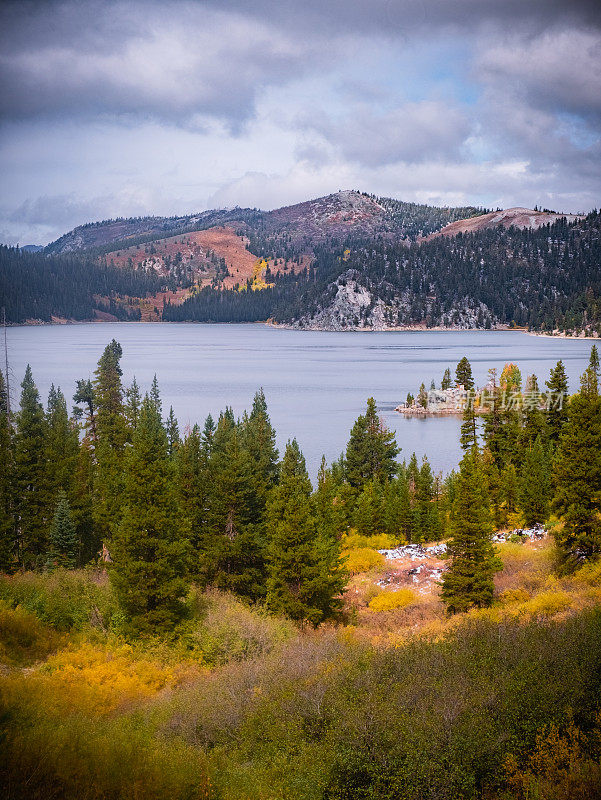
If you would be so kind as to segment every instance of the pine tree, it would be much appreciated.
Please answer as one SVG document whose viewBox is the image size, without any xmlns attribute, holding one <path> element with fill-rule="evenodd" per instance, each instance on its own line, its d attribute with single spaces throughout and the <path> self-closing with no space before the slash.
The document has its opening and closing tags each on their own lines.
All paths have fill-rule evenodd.
<svg viewBox="0 0 601 800">
<path fill-rule="evenodd" d="M 424 457 L 417 479 L 415 493 L 413 542 L 420 542 L 437 540 L 442 532 L 437 506 L 435 502 L 436 492 L 434 479 L 428 459 Z"/>
<path fill-rule="evenodd" d="M 357 498 L 353 516 L 353 525 L 360 534 L 367 536 L 374 535 L 382 531 L 381 510 L 382 504 L 381 487 L 377 481 L 368 481 L 363 487 Z"/>
<path fill-rule="evenodd" d="M 255 394 L 250 415 L 244 417 L 241 429 L 242 444 L 249 454 L 254 467 L 253 471 L 256 481 L 255 490 L 263 505 L 262 512 L 270 489 L 277 482 L 278 474 L 278 453 L 275 443 L 276 435 L 269 418 L 265 396 L 262 389 Z"/>
<path fill-rule="evenodd" d="M 349 442 L 346 449 L 345 466 L 346 479 L 353 488 L 360 490 L 367 481 L 372 480 L 386 481 L 394 475 L 397 469 L 396 456 L 400 451 L 396 444 L 394 433 L 388 431 L 378 416 L 374 398 L 369 398 L 367 404 L 367 410 L 365 415 L 360 415 L 352 428 Z"/>
<path fill-rule="evenodd" d="M 95 501 L 94 511 L 96 529 L 103 539 L 109 539 L 119 524 L 124 491 L 123 474 L 123 461 L 126 443 L 128 439 L 128 429 L 123 401 L 120 360 L 122 355 L 121 345 L 113 339 L 105 349 L 98 363 L 94 383 L 94 398 L 96 405 L 96 425 L 97 441 L 95 449 L 96 462 Z"/>
<path fill-rule="evenodd" d="M 207 547 L 208 579 L 217 587 L 233 591 L 242 596 L 255 600 L 264 597 L 266 576 L 264 555 L 265 539 L 264 535 L 263 496 L 257 493 L 257 482 L 250 454 L 242 444 L 242 436 L 237 426 L 232 424 L 230 414 L 221 415 L 213 441 L 213 451 L 209 462 L 210 494 L 207 506 Z"/>
<path fill-rule="evenodd" d="M 166 429 L 168 440 L 168 449 L 170 458 L 174 456 L 181 443 L 177 418 L 175 416 L 173 408 L 171 405 L 166 424 Z"/>
<path fill-rule="evenodd" d="M 199 427 L 196 424 L 184 438 L 175 455 L 176 483 L 179 504 L 190 528 L 190 538 L 192 549 L 191 571 L 193 576 L 202 583 L 206 583 L 210 570 L 208 555 L 210 547 L 210 532 L 206 523 L 206 512 L 210 491 L 210 483 L 208 471 L 208 457 L 204 449 Z"/>
<path fill-rule="evenodd" d="M 345 528 L 345 504 L 343 498 L 344 487 L 336 481 L 332 469 L 327 468 L 325 457 L 323 455 L 317 477 L 317 486 L 314 496 L 315 513 L 319 529 L 331 538 L 338 539 Z"/>
<path fill-rule="evenodd" d="M 467 357 L 463 357 L 458 363 L 456 369 L 456 381 L 457 385 L 462 386 L 467 391 L 468 391 L 474 388 L 474 382 L 471 365 Z"/>
<path fill-rule="evenodd" d="M 601 400 L 597 393 L 593 370 L 589 367 L 582 377 L 581 392 L 570 400 L 568 408 L 568 419 L 562 428 L 553 476 L 554 490 L 553 508 L 563 521 L 563 528 L 556 533 L 556 541 L 565 558 L 566 567 L 573 566 L 585 560 L 595 558 L 601 551 Z"/>
<path fill-rule="evenodd" d="M 494 587 L 493 578 L 497 566 L 491 539 L 492 528 L 489 513 L 489 503 L 486 491 L 484 477 L 476 450 L 470 450 L 463 457 L 458 478 L 457 493 L 453 509 L 452 526 L 453 537 L 449 544 L 450 566 L 444 575 L 441 596 L 450 614 L 465 611 L 473 607 L 487 607 L 492 603 Z"/>
<path fill-rule="evenodd" d="M 85 413 L 80 407 L 75 406 L 73 410 L 74 416 L 78 420 L 85 416 L 84 429 L 90 437 L 93 446 L 95 447 L 97 442 L 96 417 L 96 409 L 93 383 L 88 379 L 81 379 L 77 381 L 75 393 L 73 399 L 75 403 L 81 403 L 85 404 L 86 409 Z"/>
<path fill-rule="evenodd" d="M 478 446 L 476 413 L 475 412 L 473 391 L 469 389 L 466 399 L 462 415 L 462 420 L 460 438 L 460 445 L 464 452 Z"/>
<path fill-rule="evenodd" d="M 267 525 L 269 540 L 267 553 L 268 563 L 267 604 L 273 611 L 285 614 L 302 623 L 306 621 L 315 626 L 340 610 L 340 602 L 337 598 L 343 590 L 346 576 L 339 560 L 340 554 L 336 539 L 318 534 L 317 526 L 311 501 L 311 487 L 304 459 L 295 440 L 288 442 L 281 467 L 280 483 L 272 489 L 267 508 Z"/>
<path fill-rule="evenodd" d="M 441 389 L 444 390 L 451 388 L 452 382 L 451 372 L 449 367 L 447 367 L 444 372 L 441 384 Z"/>
<path fill-rule="evenodd" d="M 419 389 L 418 396 L 418 403 L 422 408 L 426 409 L 428 405 L 428 394 L 425 387 L 425 384 L 422 382 Z"/>
<path fill-rule="evenodd" d="M 60 489 L 54 515 L 49 534 L 50 546 L 48 557 L 49 566 L 56 567 L 75 568 L 76 560 L 78 549 L 77 533 L 72 518 L 66 492 Z"/>
<path fill-rule="evenodd" d="M 598 386 L 601 375 L 601 368 L 598 350 L 596 345 L 592 345 L 591 350 L 589 363 L 589 367 L 595 375 L 596 381 Z"/>
<path fill-rule="evenodd" d="M 154 405 L 159 415 L 162 416 L 162 404 L 158 382 L 156 373 L 153 378 L 149 395 L 151 401 Z"/>
<path fill-rule="evenodd" d="M 546 418 L 543 412 L 540 408 L 540 394 L 537 380 L 535 375 L 528 376 L 526 387 L 526 393 L 524 397 L 522 409 L 522 427 L 520 435 L 520 449 L 523 453 L 532 448 L 537 438 L 540 438 L 542 447 L 546 448 L 549 437 L 549 432 Z"/>
<path fill-rule="evenodd" d="M 202 446 L 207 458 L 211 453 L 213 443 L 213 439 L 216 428 L 214 421 L 210 413 L 206 418 L 202 434 Z"/>
<path fill-rule="evenodd" d="M 401 542 L 407 542 L 411 534 L 411 513 L 409 487 L 406 475 L 403 471 L 397 478 L 393 479 L 386 484 L 383 491 L 382 526 L 384 532 Z"/>
<path fill-rule="evenodd" d="M 0 572 L 9 572 L 13 566 L 14 554 L 15 525 L 13 503 L 14 453 L 13 448 L 13 431 L 8 419 L 5 384 L 1 370 L 0 373 Z"/>
<path fill-rule="evenodd" d="M 173 482 L 173 467 L 168 455 L 168 441 L 156 403 L 148 395 L 144 398 L 132 445 L 126 458 L 125 489 L 125 502 L 122 518 L 111 542 L 112 565 L 110 575 L 120 603 L 128 618 L 132 633 L 150 634 L 172 630 L 184 613 L 183 599 L 188 591 L 189 531 L 177 505 Z"/>
<path fill-rule="evenodd" d="M 543 523 L 548 516 L 550 497 L 550 472 L 551 466 L 548 454 L 539 435 L 532 446 L 526 450 L 520 481 L 520 505 L 526 526 L 530 527 L 538 523 Z"/>
<path fill-rule="evenodd" d="M 52 511 L 48 482 L 46 455 L 47 425 L 45 416 L 33 378 L 30 366 L 27 366 L 22 386 L 20 406 L 16 421 L 15 448 L 14 462 L 15 466 L 15 502 L 18 519 L 18 541 L 20 560 L 23 566 L 31 567 L 37 564 L 47 551 L 47 530 Z"/>
<path fill-rule="evenodd" d="M 517 510 L 519 494 L 519 485 L 517 473 L 514 464 L 509 463 L 501 473 L 501 488 L 503 500 L 507 513 L 513 513 Z"/>
<path fill-rule="evenodd" d="M 134 375 L 131 386 L 127 388 L 125 394 L 126 400 L 124 409 L 126 418 L 131 431 L 131 436 L 133 436 L 133 432 L 135 431 L 139 417 L 141 404 L 141 395 L 139 386 Z"/>
<path fill-rule="evenodd" d="M 94 452 L 90 436 L 85 436 L 80 444 L 73 480 L 71 494 L 71 515 L 76 528 L 77 536 L 80 547 L 78 558 L 79 564 L 85 564 L 96 559 L 101 549 L 102 539 L 95 527 L 94 520 L 94 483 L 95 475 Z"/>
<path fill-rule="evenodd" d="M 49 490 L 54 504 L 61 490 L 65 491 L 69 497 L 71 492 L 79 451 L 79 436 L 77 427 L 69 418 L 65 397 L 60 389 L 56 390 L 52 384 L 49 394 L 47 412 L 47 443 L 46 456 Z"/>
</svg>

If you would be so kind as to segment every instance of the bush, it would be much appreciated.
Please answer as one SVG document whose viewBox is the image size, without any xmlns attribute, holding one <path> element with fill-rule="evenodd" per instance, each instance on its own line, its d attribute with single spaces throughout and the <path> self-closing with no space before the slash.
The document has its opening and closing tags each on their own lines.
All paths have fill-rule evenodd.
<svg viewBox="0 0 601 800">
<path fill-rule="evenodd" d="M 403 608 L 415 602 L 415 594 L 409 589 L 402 589 L 394 591 L 387 591 L 383 592 L 370 601 L 369 606 L 371 610 L 376 612 L 387 611 Z"/>
<path fill-rule="evenodd" d="M 529 600 L 531 596 L 525 589 L 519 587 L 514 589 L 508 589 L 502 592 L 499 598 L 503 604 L 519 603 L 523 603 Z"/>
<path fill-rule="evenodd" d="M 567 592 L 561 591 L 546 591 L 539 594 L 527 602 L 523 604 L 522 609 L 525 612 L 536 617 L 541 616 L 545 617 L 554 615 L 569 608 L 572 604 L 572 598 Z"/>
<path fill-rule="evenodd" d="M 357 533 L 354 531 L 343 537 L 342 544 L 343 548 L 349 550 L 367 547 L 377 550 L 388 549 L 394 548 L 398 543 L 398 539 L 388 534 L 377 534 L 368 536 Z"/>
<path fill-rule="evenodd" d="M 194 623 L 185 638 L 192 648 L 201 652 L 204 660 L 210 665 L 224 664 L 230 661 L 240 661 L 267 653 L 296 633 L 293 623 L 285 619 L 272 616 L 259 606 L 249 606 L 230 594 L 214 591 L 196 597 L 197 614 L 200 614 L 200 620 Z"/>
<path fill-rule="evenodd" d="M 14 576 L 0 576 L 0 598 L 8 606 L 14 608 L 20 606 L 33 614 L 41 621 L 59 631 L 83 630 L 90 625 L 104 629 L 109 627 L 112 614 L 116 608 L 108 582 L 105 577 L 90 574 L 82 570 L 75 571 L 60 569 L 50 573 L 19 573 Z"/>
<path fill-rule="evenodd" d="M 45 657 L 60 646 L 62 639 L 56 632 L 42 625 L 34 615 L 19 607 L 12 609 L 0 604 L 0 663 L 12 666 L 19 666 Z"/>
<path fill-rule="evenodd" d="M 385 557 L 377 551 L 367 547 L 343 551 L 343 555 L 347 557 L 345 564 L 348 571 L 352 574 L 364 573 L 374 569 L 382 567 L 385 563 Z"/>
</svg>

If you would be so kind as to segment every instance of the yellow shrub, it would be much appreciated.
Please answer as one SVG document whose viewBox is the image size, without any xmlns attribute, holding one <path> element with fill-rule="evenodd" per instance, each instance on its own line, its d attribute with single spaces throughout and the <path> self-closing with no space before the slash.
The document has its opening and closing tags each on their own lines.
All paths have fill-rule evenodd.
<svg viewBox="0 0 601 800">
<path fill-rule="evenodd" d="M 383 533 L 370 536 L 363 535 L 358 533 L 352 528 L 351 532 L 343 537 L 342 542 L 343 548 L 348 550 L 367 547 L 377 550 L 394 548 L 398 544 L 398 540 L 392 536 Z"/>
<path fill-rule="evenodd" d="M 110 712 L 126 703 L 151 697 L 161 690 L 181 683 L 195 668 L 189 664 L 174 668 L 156 661 L 137 657 L 129 645 L 121 645 L 113 649 L 86 644 L 75 650 L 65 650 L 48 659 L 42 670 L 29 676 L 28 681 L 31 691 L 39 691 L 42 697 L 47 696 L 46 704 L 56 703 L 57 709 L 73 710 L 82 707 L 89 713 L 100 714 Z"/>
<path fill-rule="evenodd" d="M 415 601 L 415 594 L 409 589 L 403 589 L 394 591 L 386 591 L 375 597 L 369 604 L 369 608 L 373 611 L 377 612 L 394 610 L 406 607 Z"/>
<path fill-rule="evenodd" d="M 572 598 L 567 592 L 561 591 L 547 591 L 541 593 L 522 605 L 523 611 L 534 616 L 551 616 L 567 609 L 572 605 Z"/>
<path fill-rule="evenodd" d="M 518 588 L 512 589 L 507 589 L 500 594 L 500 599 L 502 603 L 506 604 L 520 602 L 520 603 L 528 601 L 530 598 L 529 592 L 522 588 Z"/>
<path fill-rule="evenodd" d="M 345 563 L 346 567 L 351 574 L 356 574 L 369 571 L 378 567 L 382 567 L 385 562 L 385 557 L 375 550 L 367 547 L 363 547 L 343 552 L 343 555 L 348 557 Z"/>
</svg>

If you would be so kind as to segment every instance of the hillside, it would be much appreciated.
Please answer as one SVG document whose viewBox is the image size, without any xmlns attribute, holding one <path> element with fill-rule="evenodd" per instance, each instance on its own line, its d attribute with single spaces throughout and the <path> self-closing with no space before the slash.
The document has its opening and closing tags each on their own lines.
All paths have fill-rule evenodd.
<svg viewBox="0 0 601 800">
<path fill-rule="evenodd" d="M 63 318 L 94 319 L 138 318 L 157 321 L 256 321 L 269 319 L 291 327 L 332 330 L 359 330 L 420 327 L 493 328 L 514 324 L 544 330 L 595 330 L 601 326 L 599 217 L 594 214 L 585 217 L 519 207 L 491 212 L 473 207 L 438 208 L 352 191 L 341 192 L 271 211 L 239 208 L 207 211 L 190 216 L 119 219 L 79 226 L 36 254 L 6 248 L 3 257 L 7 317 L 14 322 Z M 87 276 L 100 270 L 83 300 L 81 283 L 72 272 L 77 261 Z M 43 288 L 47 273 L 56 288 Z M 121 270 L 129 276 L 109 279 Z"/>
<path fill-rule="evenodd" d="M 570 223 L 584 219 L 583 215 L 561 214 L 556 212 L 540 211 L 519 207 L 496 211 L 470 218 L 458 220 L 447 225 L 439 231 L 429 235 L 428 239 L 440 236 L 454 236 L 460 233 L 473 233 L 498 227 L 507 228 L 511 227 L 535 230 L 543 226 L 552 224 L 563 218 Z"/>
</svg>

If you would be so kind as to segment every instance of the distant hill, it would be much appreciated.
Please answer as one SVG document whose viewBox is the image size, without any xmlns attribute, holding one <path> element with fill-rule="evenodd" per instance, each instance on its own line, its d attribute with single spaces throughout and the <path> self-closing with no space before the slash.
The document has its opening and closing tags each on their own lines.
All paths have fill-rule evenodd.
<svg viewBox="0 0 601 800">
<path fill-rule="evenodd" d="M 1 277 L 9 320 L 18 322 L 58 317 L 220 322 L 270 320 L 296 328 L 355 330 L 415 327 L 490 328 L 515 325 L 547 330 L 601 330 L 601 298 L 599 215 L 578 216 L 523 208 L 490 211 L 473 207 L 434 207 L 348 190 L 271 211 L 243 208 L 213 210 L 186 216 L 116 219 L 79 226 L 46 247 L 40 254 L 3 247 Z"/>
<path fill-rule="evenodd" d="M 534 210 L 521 207 L 515 207 L 455 221 L 445 226 L 441 230 L 431 234 L 429 238 L 440 236 L 454 236 L 460 233 L 473 233 L 492 228 L 501 227 L 505 228 L 514 227 L 520 229 L 530 229 L 535 230 L 543 226 L 554 223 L 561 219 L 571 222 L 575 222 L 584 218 L 583 215 L 563 214 L 556 212 Z"/>
<path fill-rule="evenodd" d="M 25 245 L 21 247 L 21 250 L 33 253 L 38 252 L 44 249 L 44 247 L 40 245 Z"/>
</svg>

